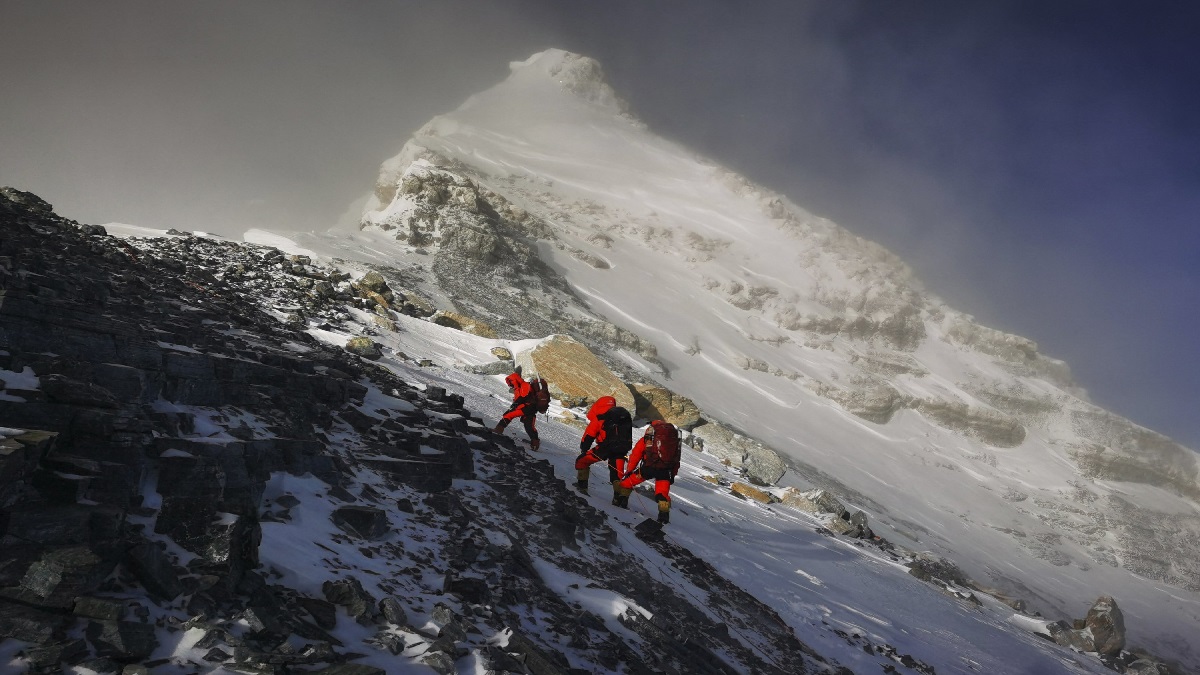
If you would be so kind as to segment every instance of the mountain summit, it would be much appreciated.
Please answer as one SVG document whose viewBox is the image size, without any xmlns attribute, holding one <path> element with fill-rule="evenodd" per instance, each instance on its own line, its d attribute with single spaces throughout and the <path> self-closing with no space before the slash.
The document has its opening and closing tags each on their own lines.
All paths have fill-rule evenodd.
<svg viewBox="0 0 1200 675">
<path fill-rule="evenodd" d="M 829 487 L 891 527 L 890 534 L 960 561 L 972 575 L 1048 610 L 1064 611 L 1101 591 L 1121 596 L 1122 607 L 1163 631 L 1200 624 L 1193 601 L 1165 599 L 1163 588 L 1193 599 L 1200 590 L 1200 486 L 1195 452 L 1090 403 L 1064 363 L 1040 353 L 1034 341 L 987 327 L 929 293 L 895 255 L 651 131 L 629 116 L 592 59 L 551 49 L 514 65 L 511 77 L 423 127 L 383 169 L 361 222 L 362 231 L 390 242 L 388 255 L 429 271 L 457 308 L 491 322 L 502 337 L 521 338 L 566 331 L 586 341 L 631 380 L 653 381 L 695 401 L 711 424 L 695 429 L 700 436 L 734 430 L 777 453 L 788 467 L 781 484 Z"/>
</svg>

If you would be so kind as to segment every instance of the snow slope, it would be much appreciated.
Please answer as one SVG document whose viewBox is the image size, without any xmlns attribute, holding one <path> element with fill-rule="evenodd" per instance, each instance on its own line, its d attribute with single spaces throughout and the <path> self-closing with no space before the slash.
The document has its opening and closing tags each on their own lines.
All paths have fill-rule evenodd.
<svg viewBox="0 0 1200 675">
<path fill-rule="evenodd" d="M 978 581 L 1022 597 L 1049 616 L 1081 616 L 1097 595 L 1112 594 L 1126 614 L 1131 643 L 1200 666 L 1200 514 L 1195 453 L 1092 406 L 1070 380 L 1066 365 L 1038 353 L 1033 342 L 986 328 L 927 293 L 895 256 L 653 133 L 629 115 L 592 60 L 552 49 L 515 64 L 508 79 L 426 125 L 383 169 L 358 231 L 337 230 L 296 239 L 299 247 L 354 261 L 426 270 L 439 244 L 485 200 L 509 221 L 536 224 L 518 232 L 569 286 L 581 308 L 655 345 L 658 363 L 624 355 L 641 374 L 693 399 L 707 414 L 769 445 L 793 463 L 782 485 L 830 487 L 867 514 L 887 538 L 953 558 Z M 915 628 L 934 620 L 888 597 L 880 580 L 901 574 L 871 561 L 872 576 L 856 579 L 840 569 L 846 552 L 824 540 L 791 540 L 794 524 L 775 515 L 765 521 L 727 514 L 721 502 L 699 506 L 673 530 L 716 564 L 748 577 L 768 569 L 796 590 L 774 599 L 805 624 L 830 610 L 839 622 L 896 635 L 915 630 L 939 652 L 963 641 L 1003 653 L 1007 646 L 975 640 L 959 623 L 945 635 Z M 457 182 L 447 192 L 431 195 L 431 176 L 439 173 Z M 851 603 L 837 598 L 859 586 L 875 589 Z M 423 227 L 433 236 L 418 246 L 410 235 Z M 727 554 L 728 542 L 753 542 Z M 698 518 L 710 520 L 702 531 L 690 527 Z M 695 500 L 684 481 L 680 497 Z"/>
<path fill-rule="evenodd" d="M 1060 648 L 1033 633 L 1044 629 L 1045 622 L 1023 617 L 999 602 L 982 595 L 982 607 L 945 594 L 909 575 L 906 568 L 875 549 L 856 546 L 851 540 L 817 534 L 820 520 L 791 508 L 746 501 L 700 478 L 703 474 L 738 481 L 737 473 L 721 466 L 711 455 L 687 451 L 672 493 L 676 501 L 667 537 L 705 559 L 725 576 L 777 611 L 800 637 L 818 653 L 858 672 L 873 672 L 886 664 L 899 668 L 898 656 L 908 655 L 942 673 L 1108 673 L 1095 658 Z M 490 424 L 507 408 L 509 396 L 501 376 L 479 376 L 451 367 L 486 360 L 492 347 L 529 348 L 529 343 L 481 338 L 401 315 L 397 332 L 380 332 L 373 338 L 386 349 L 380 363 L 412 382 L 462 393 L 467 408 Z M 660 579 L 693 594 L 704 595 L 666 561 L 634 536 L 633 526 L 658 512 L 651 496 L 635 491 L 628 512 L 611 506 L 605 490 L 594 483 L 590 503 L 604 512 L 620 533 L 616 544 L 639 558 Z M 288 527 L 264 525 L 264 565 L 285 571 L 285 582 L 323 578 L 322 567 L 330 553 L 309 543 L 298 543 Z M 587 580 L 573 575 L 549 559 L 536 561 L 542 578 L 600 615 L 613 618 L 638 602 L 638 588 L 614 596 L 596 589 L 589 598 Z M 556 402 L 539 422 L 543 449 L 530 457 L 548 460 L 561 480 L 572 483 L 580 430 L 556 419 L 563 410 Z M 314 540 L 337 551 L 337 560 L 349 570 L 380 570 L 380 561 L 361 556 L 354 546 L 318 537 Z M 318 510 L 329 508 L 304 492 L 303 479 L 282 476 L 269 493 L 290 491 Z M 419 529 L 409 533 L 402 526 L 395 540 L 407 552 L 430 547 Z M 352 324 L 343 332 L 312 329 L 311 334 L 339 346 L 356 332 Z M 897 656 L 863 650 L 863 645 L 891 645 Z M 299 515 L 300 522 L 327 523 L 328 517 Z M 753 627 L 729 626 L 752 642 Z M 428 358 L 438 365 L 415 368 L 413 361 Z M 368 313 L 356 314 L 362 328 L 371 323 Z M 394 668 L 385 657 L 374 665 Z M 511 429 L 509 435 L 523 440 L 523 432 Z"/>
</svg>

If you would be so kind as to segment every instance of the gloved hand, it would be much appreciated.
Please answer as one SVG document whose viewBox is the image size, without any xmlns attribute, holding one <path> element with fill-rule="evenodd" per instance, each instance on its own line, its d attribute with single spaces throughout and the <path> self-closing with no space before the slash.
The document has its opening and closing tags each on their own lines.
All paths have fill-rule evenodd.
<svg viewBox="0 0 1200 675">
<path fill-rule="evenodd" d="M 586 453 L 590 448 L 594 440 L 593 436 L 587 435 L 582 438 L 580 444 L 580 449 L 581 453 Z"/>
</svg>

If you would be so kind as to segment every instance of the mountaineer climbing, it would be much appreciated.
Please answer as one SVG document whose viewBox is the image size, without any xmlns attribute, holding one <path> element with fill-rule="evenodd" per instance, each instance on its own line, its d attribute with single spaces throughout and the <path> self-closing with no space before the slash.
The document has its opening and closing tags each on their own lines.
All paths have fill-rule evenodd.
<svg viewBox="0 0 1200 675">
<path fill-rule="evenodd" d="M 628 498 L 635 486 L 646 480 L 655 480 L 655 499 L 658 505 L 658 523 L 669 524 L 671 500 L 669 492 L 680 466 L 680 455 L 678 431 L 674 425 L 664 421 L 652 421 L 633 449 L 628 462 L 628 471 L 614 488 L 620 506 L 627 507 Z"/>
<path fill-rule="evenodd" d="M 627 409 L 616 405 L 615 397 L 605 396 L 598 399 L 587 412 L 589 423 L 580 442 L 580 454 L 576 460 L 577 478 L 576 487 L 583 493 L 587 495 L 591 464 L 606 460 L 609 468 L 609 480 L 614 488 L 613 505 L 622 505 L 617 492 L 619 480 L 623 474 L 626 459 L 632 444 L 632 419 Z"/>
<path fill-rule="evenodd" d="M 505 380 L 513 397 L 512 404 L 492 430 L 493 433 L 502 434 L 507 426 L 512 420 L 520 418 L 526 432 L 529 437 L 531 449 L 536 451 L 540 446 L 539 434 L 536 428 L 536 417 L 538 410 L 538 401 L 535 393 L 529 382 L 525 381 L 518 370 L 507 376 Z"/>
</svg>

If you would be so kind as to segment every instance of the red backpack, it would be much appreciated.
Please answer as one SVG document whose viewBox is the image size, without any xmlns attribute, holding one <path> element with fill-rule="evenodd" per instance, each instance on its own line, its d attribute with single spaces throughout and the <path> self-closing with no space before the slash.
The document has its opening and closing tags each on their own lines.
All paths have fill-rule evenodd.
<svg viewBox="0 0 1200 675">
<path fill-rule="evenodd" d="M 533 406 L 538 413 L 547 413 L 551 398 L 548 388 L 548 384 L 544 378 L 535 377 L 530 379 L 529 383 L 531 388 L 530 397 Z"/>
<path fill-rule="evenodd" d="M 646 443 L 642 461 L 645 467 L 652 469 L 665 469 L 673 472 L 678 470 L 680 463 L 680 452 L 678 431 L 673 424 L 659 420 L 651 422 L 655 432 L 653 441 Z"/>
</svg>

